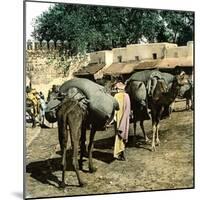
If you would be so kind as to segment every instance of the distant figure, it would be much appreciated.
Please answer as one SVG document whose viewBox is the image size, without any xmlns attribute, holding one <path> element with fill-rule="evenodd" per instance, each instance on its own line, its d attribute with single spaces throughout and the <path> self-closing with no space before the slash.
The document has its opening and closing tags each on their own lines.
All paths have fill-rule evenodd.
<svg viewBox="0 0 200 200">
<path fill-rule="evenodd" d="M 34 111 L 35 117 L 37 117 L 39 113 L 40 101 L 39 103 L 38 92 L 37 93 L 36 89 L 33 89 L 27 88 L 26 97 L 28 99 L 32 101 L 34 105 Z"/>
<path fill-rule="evenodd" d="M 118 102 L 119 104 L 119 110 L 117 111 L 115 111 L 115 117 L 114 115 L 115 123 L 115 131 L 116 133 L 114 147 L 114 158 L 118 159 L 119 160 L 125 160 L 125 153 L 124 155 L 125 147 L 125 143 L 128 142 L 129 123 L 130 111 L 130 100 L 129 96 L 125 91 L 125 86 L 122 82 L 118 82 L 116 85 L 117 92 L 114 97 Z"/>
<path fill-rule="evenodd" d="M 40 99 L 40 123 L 43 127 L 44 124 L 44 120 L 45 116 L 46 105 L 45 98 L 42 92 L 39 93 Z"/>
<path fill-rule="evenodd" d="M 56 98 L 58 93 L 59 93 L 59 86 L 57 85 L 52 85 L 52 86 L 51 90 L 48 91 L 47 102 L 48 102 L 54 98 Z"/>
</svg>

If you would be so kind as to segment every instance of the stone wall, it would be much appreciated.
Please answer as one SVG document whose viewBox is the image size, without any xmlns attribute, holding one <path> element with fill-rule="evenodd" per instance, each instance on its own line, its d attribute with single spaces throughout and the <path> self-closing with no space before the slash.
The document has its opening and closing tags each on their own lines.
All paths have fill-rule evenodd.
<svg viewBox="0 0 200 200">
<path fill-rule="evenodd" d="M 26 56 L 26 74 L 31 80 L 32 84 L 48 84 L 51 80 L 60 76 L 62 76 L 62 70 L 60 66 L 62 61 L 58 54 L 58 52 L 53 52 L 33 51 L 27 51 Z"/>
<path fill-rule="evenodd" d="M 55 49 L 51 51 L 37 50 L 27 50 L 26 53 L 26 76 L 30 79 L 32 84 L 35 85 L 44 84 L 48 84 L 54 80 L 55 79 L 59 78 L 63 78 L 67 79 L 72 78 L 74 72 L 78 71 L 82 66 L 86 66 L 88 63 L 88 59 L 87 55 L 83 56 L 79 55 L 71 57 L 67 56 L 67 54 L 62 53 L 62 54 L 57 50 Z"/>
</svg>

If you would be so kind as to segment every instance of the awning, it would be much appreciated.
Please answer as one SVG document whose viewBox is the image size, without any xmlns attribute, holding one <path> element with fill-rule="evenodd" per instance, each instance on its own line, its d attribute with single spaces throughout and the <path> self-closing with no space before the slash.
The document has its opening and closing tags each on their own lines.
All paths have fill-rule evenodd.
<svg viewBox="0 0 200 200">
<path fill-rule="evenodd" d="M 78 71 L 73 74 L 75 75 L 92 75 L 96 73 L 104 67 L 105 65 L 104 63 L 102 64 L 93 63 L 88 65 L 87 66 L 82 68 Z"/>
<path fill-rule="evenodd" d="M 156 67 L 157 62 L 158 64 L 158 60 L 146 60 L 144 61 L 140 61 L 140 62 L 135 68 L 135 70 L 140 70 L 155 69 Z"/>
<path fill-rule="evenodd" d="M 111 75 L 124 74 L 128 74 L 134 71 L 135 66 L 137 66 L 139 62 L 137 61 L 132 61 L 134 62 L 122 63 L 115 63 L 111 64 L 108 68 L 105 69 L 103 73 L 106 75 Z"/>
<path fill-rule="evenodd" d="M 159 61 L 156 65 L 157 68 L 163 69 L 172 68 L 172 69 L 178 66 L 181 67 L 193 67 L 193 57 L 182 57 L 178 58 L 166 58 Z"/>
</svg>

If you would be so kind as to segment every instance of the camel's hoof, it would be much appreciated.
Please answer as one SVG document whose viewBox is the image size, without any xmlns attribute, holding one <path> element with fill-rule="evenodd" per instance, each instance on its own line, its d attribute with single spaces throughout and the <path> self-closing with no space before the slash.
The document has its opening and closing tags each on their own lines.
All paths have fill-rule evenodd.
<svg viewBox="0 0 200 200">
<path fill-rule="evenodd" d="M 160 140 L 157 140 L 156 143 L 157 146 L 160 146 Z"/>
<path fill-rule="evenodd" d="M 151 149 L 152 152 L 155 152 L 156 150 L 155 146 L 152 146 Z"/>
<path fill-rule="evenodd" d="M 62 189 L 64 189 L 66 186 L 67 185 L 63 182 L 61 182 L 60 187 Z"/>
<path fill-rule="evenodd" d="M 156 142 L 156 145 L 159 146 L 160 146 L 160 142 Z"/>
<path fill-rule="evenodd" d="M 90 167 L 89 170 L 90 173 L 93 173 L 97 171 L 97 168 L 93 167 Z"/>
<path fill-rule="evenodd" d="M 150 144 L 151 140 L 147 138 L 146 140 L 145 138 L 145 143 L 148 144 Z"/>
<path fill-rule="evenodd" d="M 79 183 L 79 187 L 84 187 L 88 184 L 87 183 L 82 181 L 80 182 Z"/>
</svg>

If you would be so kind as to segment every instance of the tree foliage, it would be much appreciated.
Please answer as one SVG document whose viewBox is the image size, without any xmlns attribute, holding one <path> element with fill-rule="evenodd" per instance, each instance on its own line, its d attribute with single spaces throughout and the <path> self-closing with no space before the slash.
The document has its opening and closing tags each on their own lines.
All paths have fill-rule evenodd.
<svg viewBox="0 0 200 200">
<path fill-rule="evenodd" d="M 123 47 L 128 44 L 144 42 L 173 42 L 184 46 L 188 41 L 193 39 L 194 13 L 192 12 L 158 10 L 113 7 L 93 6 L 86 5 L 64 4 L 55 4 L 55 5 L 38 17 L 36 18 L 35 22 L 33 36 L 40 41 L 44 39 L 48 41 L 52 39 L 55 41 L 58 40 L 67 41 L 67 47 L 71 55 L 77 54 L 79 52 L 87 52 L 110 49 L 118 47 Z"/>
</svg>

